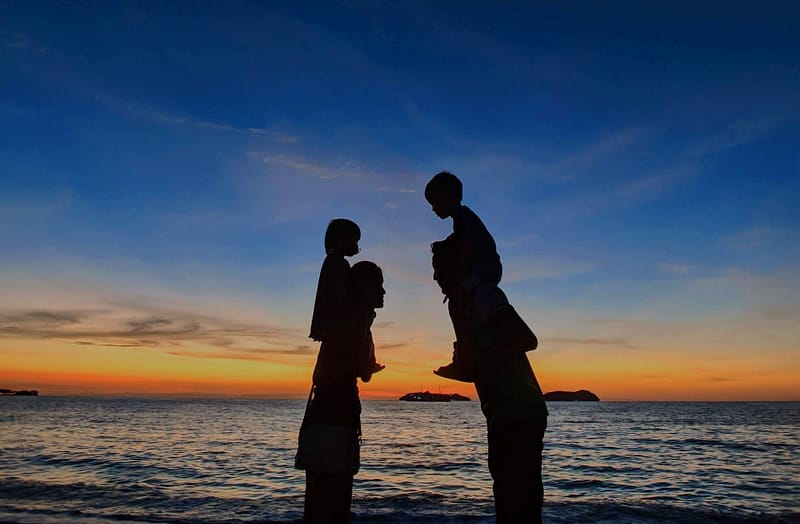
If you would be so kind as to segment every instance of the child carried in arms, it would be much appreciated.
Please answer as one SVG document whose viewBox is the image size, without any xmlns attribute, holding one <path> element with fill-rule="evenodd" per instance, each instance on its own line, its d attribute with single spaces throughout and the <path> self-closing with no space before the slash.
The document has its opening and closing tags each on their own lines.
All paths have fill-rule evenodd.
<svg viewBox="0 0 800 524">
<path fill-rule="evenodd" d="M 332 219 L 327 228 L 324 241 L 326 253 L 326 257 L 321 267 L 314 307 L 309 338 L 323 343 L 333 329 L 344 322 L 349 311 L 348 306 L 350 302 L 348 295 L 351 267 L 344 257 L 349 257 L 359 253 L 358 243 L 361 237 L 360 227 L 354 222 L 343 218 Z M 377 363 L 373 347 L 359 368 L 359 376 L 364 382 L 368 382 L 373 374 L 385 369 L 384 365 Z"/>
</svg>

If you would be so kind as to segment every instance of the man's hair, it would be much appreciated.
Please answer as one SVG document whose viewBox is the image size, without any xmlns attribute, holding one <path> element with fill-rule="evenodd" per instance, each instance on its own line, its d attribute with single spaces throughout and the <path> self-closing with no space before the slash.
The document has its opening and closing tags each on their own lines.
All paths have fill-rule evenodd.
<svg viewBox="0 0 800 524">
<path fill-rule="evenodd" d="M 330 221 L 326 230 L 324 242 L 326 253 L 330 253 L 338 242 L 349 237 L 355 236 L 357 241 L 360 240 L 361 234 L 359 226 L 354 222 L 348 219 L 342 218 L 337 218 Z"/>
<path fill-rule="evenodd" d="M 435 175 L 427 184 L 425 190 L 425 198 L 429 201 L 434 198 L 443 194 L 449 194 L 457 197 L 459 203 L 463 197 L 463 186 L 461 181 L 453 174 L 446 171 L 442 171 Z"/>
<path fill-rule="evenodd" d="M 355 303 L 360 301 L 366 288 L 370 285 L 378 283 L 382 281 L 383 276 L 381 268 L 373 262 L 369 261 L 360 261 L 351 268 L 348 281 L 348 294 L 351 300 Z"/>
</svg>

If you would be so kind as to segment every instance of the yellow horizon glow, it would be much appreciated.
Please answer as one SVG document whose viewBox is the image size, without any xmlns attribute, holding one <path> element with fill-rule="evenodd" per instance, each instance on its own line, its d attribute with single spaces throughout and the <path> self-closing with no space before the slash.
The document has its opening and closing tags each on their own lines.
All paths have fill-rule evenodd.
<svg viewBox="0 0 800 524">
<path fill-rule="evenodd" d="M 76 346 L 50 341 L 25 342 L 26 352 L 11 351 L 9 341 L 3 341 L 0 351 L 4 356 L 0 369 L 0 387 L 11 389 L 36 389 L 43 395 L 111 396 L 121 395 L 277 398 L 305 398 L 310 387 L 314 356 L 309 356 L 273 362 L 194 357 L 161 353 L 156 350 Z M 797 370 L 758 368 L 756 358 L 718 363 L 714 373 L 693 364 L 692 359 L 685 355 L 655 355 L 648 359 L 635 360 L 623 354 L 587 356 L 566 352 L 557 353 L 538 350 L 529 354 L 543 391 L 588 389 L 606 401 L 798 401 L 800 397 Z M 379 360 L 388 365 L 386 370 L 374 376 L 371 382 L 359 385 L 362 399 L 394 399 L 410 391 L 426 390 L 462 394 L 477 400 L 473 385 L 443 379 L 432 374 L 432 369 L 447 362 L 447 355 L 416 348 L 405 348 L 401 353 L 383 352 L 378 348 Z"/>
</svg>

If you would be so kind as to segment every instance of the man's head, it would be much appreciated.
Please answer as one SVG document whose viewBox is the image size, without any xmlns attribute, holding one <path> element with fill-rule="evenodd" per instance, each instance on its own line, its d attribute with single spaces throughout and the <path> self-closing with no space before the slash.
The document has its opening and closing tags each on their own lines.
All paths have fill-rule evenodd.
<svg viewBox="0 0 800 524">
<path fill-rule="evenodd" d="M 327 228 L 324 241 L 325 245 L 326 254 L 335 254 L 345 256 L 353 256 L 359 252 L 358 242 L 361 236 L 361 232 L 359 226 L 354 222 L 348 219 L 340 218 L 332 219 Z"/>
<path fill-rule="evenodd" d="M 383 287 L 383 277 L 382 270 L 374 263 L 370 261 L 362 261 L 355 264 L 350 270 L 349 287 L 348 292 L 354 303 L 377 309 L 384 307 L 384 295 L 387 293 Z"/>
<path fill-rule="evenodd" d="M 463 195 L 463 186 L 460 180 L 450 172 L 442 171 L 435 175 L 427 184 L 425 190 L 425 198 L 432 207 L 434 213 L 442 219 L 454 216 L 460 205 Z"/>
<path fill-rule="evenodd" d="M 432 243 L 431 247 L 432 253 L 433 278 L 439 285 L 443 294 L 450 295 L 460 281 L 459 274 L 458 247 L 455 235 L 451 234 L 446 239 Z"/>
</svg>

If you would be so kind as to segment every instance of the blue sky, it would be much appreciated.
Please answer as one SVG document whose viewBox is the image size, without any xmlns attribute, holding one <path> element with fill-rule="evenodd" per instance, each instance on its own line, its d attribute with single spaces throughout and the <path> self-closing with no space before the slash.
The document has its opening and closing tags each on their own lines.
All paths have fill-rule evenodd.
<svg viewBox="0 0 800 524">
<path fill-rule="evenodd" d="M 505 267 L 504 288 L 553 350 L 543 360 L 588 354 L 656 363 L 677 344 L 714 356 L 732 347 L 743 355 L 755 344 L 766 344 L 765 360 L 798 371 L 798 197 L 800 186 L 800 7 L 794 2 L 666 3 L 655 6 L 632 2 L 591 3 L 391 2 L 304 3 L 288 2 L 118 3 L 0 3 L 0 282 L 7 290 L 0 306 L 8 316 L 22 311 L 109 310 L 150 319 L 166 314 L 153 304 L 296 330 L 284 343 L 307 351 L 298 366 L 314 358 L 305 336 L 327 220 L 341 215 L 362 225 L 362 258 L 384 266 L 388 286 L 384 340 L 399 347 L 431 348 L 431 359 L 446 361 L 449 327 L 429 270 L 429 242 L 447 235 L 450 225 L 431 213 L 421 194 L 427 179 L 442 168 L 453 171 L 465 182 L 465 201 L 482 217 L 497 241 Z M 740 347 L 725 337 L 744 319 L 753 323 Z M 645 348 L 634 357 L 615 354 L 619 347 Z M 688 324 L 686 339 L 673 337 Z"/>
</svg>

